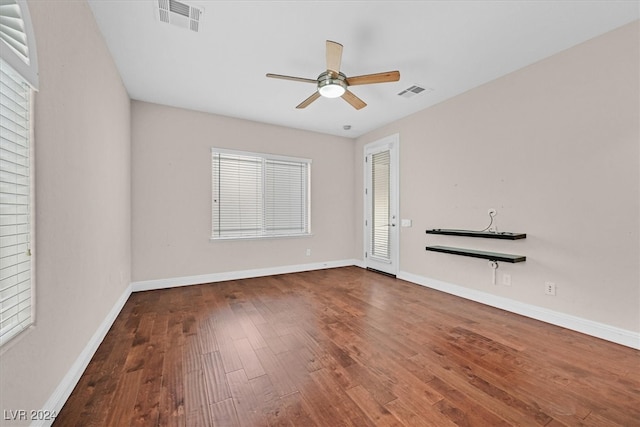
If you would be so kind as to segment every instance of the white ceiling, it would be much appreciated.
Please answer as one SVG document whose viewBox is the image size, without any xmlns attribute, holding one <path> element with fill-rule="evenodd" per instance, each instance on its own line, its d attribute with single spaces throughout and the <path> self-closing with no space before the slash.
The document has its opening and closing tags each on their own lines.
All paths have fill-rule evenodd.
<svg viewBox="0 0 640 427">
<path fill-rule="evenodd" d="M 638 1 L 303 1 L 183 1 L 205 9 L 198 33 L 161 22 L 155 16 L 156 0 L 88 0 L 119 70 L 129 95 L 134 99 L 262 122 L 354 138 L 388 123 L 416 112 L 639 18 Z M 325 70 L 325 43 L 327 39 L 344 44 L 342 70 L 348 76 L 396 70 L 402 74 L 399 82 L 352 87 L 352 91 L 369 105 L 358 112 L 342 99 L 319 99 L 304 110 L 294 108 L 316 90 L 313 84 L 265 78 L 266 72 L 314 79 Z M 434 90 L 407 99 L 396 95 L 414 83 Z M 343 125 L 352 125 L 351 130 L 345 131 Z"/>
</svg>

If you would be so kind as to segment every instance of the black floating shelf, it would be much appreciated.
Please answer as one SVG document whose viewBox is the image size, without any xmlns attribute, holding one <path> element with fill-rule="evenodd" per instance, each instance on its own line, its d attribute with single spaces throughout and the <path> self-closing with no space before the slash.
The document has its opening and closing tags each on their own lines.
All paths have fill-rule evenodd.
<svg viewBox="0 0 640 427">
<path fill-rule="evenodd" d="M 501 232 L 479 231 L 464 230 L 452 229 L 430 229 L 425 231 L 428 234 L 438 234 L 443 235 L 464 236 L 469 237 L 490 238 L 494 239 L 517 240 L 526 238 L 526 233 Z"/>
<path fill-rule="evenodd" d="M 430 251 L 465 256 L 505 262 L 515 263 L 527 261 L 525 256 L 509 254 L 475 250 L 443 246 L 427 246 L 425 250 Z"/>
</svg>

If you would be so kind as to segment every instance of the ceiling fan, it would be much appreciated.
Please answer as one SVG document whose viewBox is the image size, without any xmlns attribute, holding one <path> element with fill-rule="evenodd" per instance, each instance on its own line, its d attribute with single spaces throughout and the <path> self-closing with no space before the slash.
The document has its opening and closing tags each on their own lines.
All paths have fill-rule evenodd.
<svg viewBox="0 0 640 427">
<path fill-rule="evenodd" d="M 312 83 L 317 84 L 317 91 L 310 96 L 295 108 L 300 109 L 305 108 L 321 96 L 329 98 L 334 98 L 341 97 L 357 110 L 364 108 L 367 104 L 347 89 L 350 86 L 379 83 L 399 81 L 400 75 L 399 71 L 393 71 L 363 75 L 352 77 L 348 77 L 340 71 L 343 46 L 335 41 L 326 40 L 326 56 L 327 70 L 319 75 L 317 79 L 312 79 L 267 73 L 266 77 L 303 82 Z"/>
</svg>

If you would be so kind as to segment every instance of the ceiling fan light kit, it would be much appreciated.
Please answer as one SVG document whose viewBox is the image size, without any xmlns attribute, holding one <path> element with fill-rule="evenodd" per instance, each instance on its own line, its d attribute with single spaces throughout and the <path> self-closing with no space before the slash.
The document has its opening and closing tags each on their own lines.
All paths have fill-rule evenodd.
<svg viewBox="0 0 640 427">
<path fill-rule="evenodd" d="M 332 72 L 327 71 L 321 74 L 318 78 L 318 92 L 323 96 L 327 98 L 334 98 L 341 97 L 345 92 L 347 88 L 346 77 L 342 72 L 336 75 Z"/>
<path fill-rule="evenodd" d="M 320 97 L 333 98 L 341 97 L 357 110 L 364 108 L 367 104 L 347 89 L 349 86 L 399 81 L 400 77 L 399 71 L 394 71 L 350 77 L 350 78 L 340 71 L 342 52 L 343 47 L 341 44 L 328 40 L 326 42 L 326 57 L 327 71 L 320 74 L 316 80 L 304 78 L 270 73 L 266 74 L 266 77 L 310 83 L 315 83 L 317 86 L 317 90 L 295 108 L 300 109 L 305 108 Z"/>
</svg>

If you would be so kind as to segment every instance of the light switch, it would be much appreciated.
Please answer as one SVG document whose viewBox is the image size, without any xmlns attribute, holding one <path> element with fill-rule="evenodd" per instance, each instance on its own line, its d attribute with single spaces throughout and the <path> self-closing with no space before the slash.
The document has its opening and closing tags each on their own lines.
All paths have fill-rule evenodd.
<svg viewBox="0 0 640 427">
<path fill-rule="evenodd" d="M 411 227 L 412 225 L 412 220 L 410 219 L 401 219 L 401 226 L 404 227 Z"/>
</svg>

